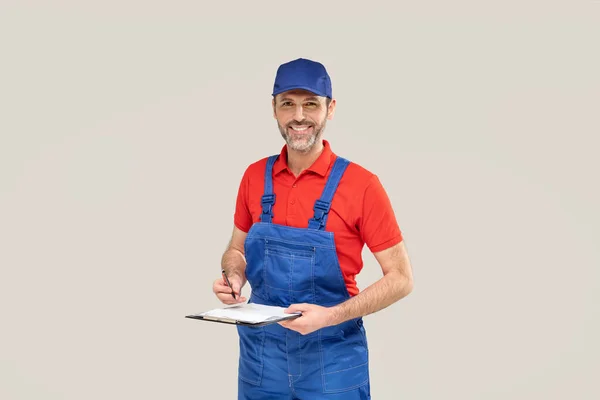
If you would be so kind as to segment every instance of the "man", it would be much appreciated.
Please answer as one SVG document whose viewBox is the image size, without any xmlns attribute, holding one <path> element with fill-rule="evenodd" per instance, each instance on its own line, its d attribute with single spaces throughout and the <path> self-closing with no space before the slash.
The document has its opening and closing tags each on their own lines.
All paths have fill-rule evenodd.
<svg viewBox="0 0 600 400">
<path fill-rule="evenodd" d="M 257 161 L 247 168 L 239 186 L 232 237 L 221 261 L 236 296 L 234 300 L 231 290 L 221 277 L 213 283 L 213 292 L 225 304 L 247 301 L 240 293 L 247 281 L 251 288 L 250 302 L 286 307 L 288 312 L 302 312 L 299 318 L 259 328 L 238 326 L 240 341 L 238 399 L 320 399 L 339 400 L 370 399 L 368 347 L 362 317 L 381 310 L 409 294 L 413 285 L 411 268 L 402 236 L 390 202 L 377 176 L 356 164 L 334 154 L 329 143 L 322 137 L 327 121 L 333 118 L 337 101 L 332 96 L 330 77 L 321 63 L 305 59 L 297 59 L 279 66 L 272 95 L 273 116 L 286 143 L 280 153 Z M 366 243 L 383 270 L 383 277 L 359 293 L 355 278 L 362 268 L 361 252 Z"/>
</svg>

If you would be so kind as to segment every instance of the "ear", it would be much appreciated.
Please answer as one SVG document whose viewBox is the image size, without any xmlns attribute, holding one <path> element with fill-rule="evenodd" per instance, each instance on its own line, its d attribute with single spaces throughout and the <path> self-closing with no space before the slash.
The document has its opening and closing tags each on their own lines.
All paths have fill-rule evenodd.
<svg viewBox="0 0 600 400">
<path fill-rule="evenodd" d="M 336 104 L 336 100 L 334 99 L 332 99 L 329 105 L 327 112 L 327 118 L 328 120 L 332 120 L 335 113 Z"/>
<path fill-rule="evenodd" d="M 276 105 L 275 101 L 275 98 L 272 99 L 273 116 L 276 120 L 277 117 L 276 116 L 275 103 Z"/>
</svg>

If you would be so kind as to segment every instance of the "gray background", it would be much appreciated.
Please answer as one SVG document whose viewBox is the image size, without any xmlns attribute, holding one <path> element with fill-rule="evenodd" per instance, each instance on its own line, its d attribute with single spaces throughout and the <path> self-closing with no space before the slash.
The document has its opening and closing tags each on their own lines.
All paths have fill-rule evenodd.
<svg viewBox="0 0 600 400">
<path fill-rule="evenodd" d="M 416 288 L 409 297 L 366 320 L 372 356 L 373 399 L 598 399 L 600 282 L 598 162 L 600 89 L 600 3 L 596 1 L 481 1 L 375 2 L 283 2 L 103 1 L 94 5 L 71 1 L 3 1 L 0 8 L 0 399 L 231 399 L 235 397 L 237 338 L 234 327 L 184 319 L 184 315 L 219 306 L 210 289 L 231 231 L 235 196 L 241 176 L 248 163 L 279 151 L 283 143 L 271 115 L 269 95 L 277 65 L 298 57 L 317 59 L 328 67 L 339 107 L 325 134 L 336 152 L 377 173 L 391 197 L 414 268 Z M 379 278 L 381 269 L 367 250 L 360 288 Z"/>
</svg>

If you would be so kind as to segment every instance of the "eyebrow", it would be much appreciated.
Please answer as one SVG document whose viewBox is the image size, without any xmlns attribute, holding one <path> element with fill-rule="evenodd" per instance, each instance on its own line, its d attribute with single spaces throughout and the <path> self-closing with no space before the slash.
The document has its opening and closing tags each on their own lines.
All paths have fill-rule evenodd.
<svg viewBox="0 0 600 400">
<path fill-rule="evenodd" d="M 305 98 L 304 97 L 303 101 L 312 101 L 319 102 L 320 104 L 319 98 L 314 96 L 309 97 Z M 279 99 L 280 102 L 289 101 L 294 101 L 293 99 L 286 97 Z"/>
</svg>

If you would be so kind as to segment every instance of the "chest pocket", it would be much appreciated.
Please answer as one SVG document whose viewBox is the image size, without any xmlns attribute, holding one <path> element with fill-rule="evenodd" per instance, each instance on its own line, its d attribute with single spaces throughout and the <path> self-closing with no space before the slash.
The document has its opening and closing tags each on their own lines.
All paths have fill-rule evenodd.
<svg viewBox="0 0 600 400">
<path fill-rule="evenodd" d="M 315 302 L 314 268 L 317 261 L 315 248 L 307 244 L 268 239 L 265 239 L 265 247 L 263 277 L 268 299 L 276 304 L 286 307 L 291 303 Z"/>
</svg>

